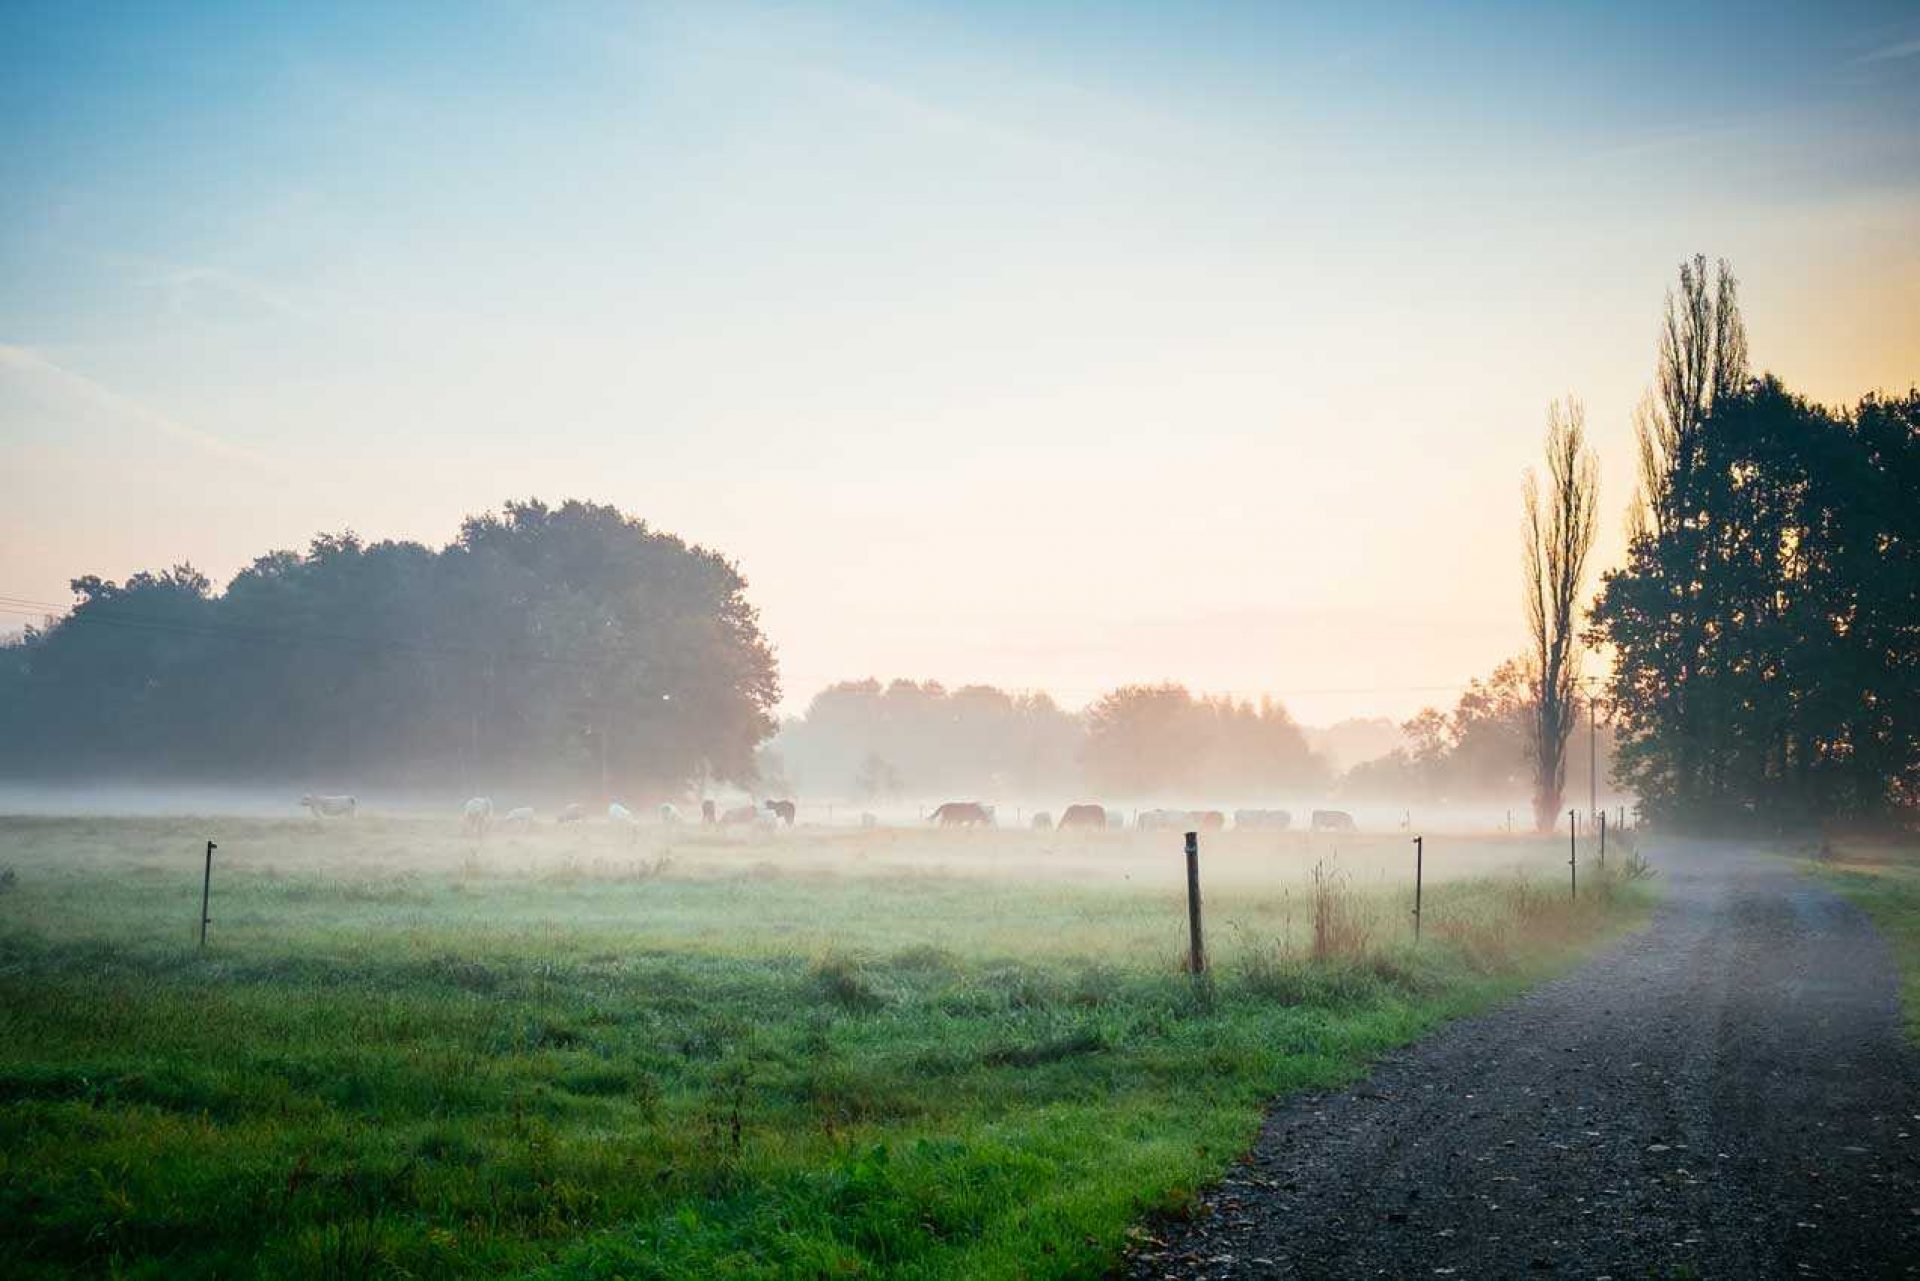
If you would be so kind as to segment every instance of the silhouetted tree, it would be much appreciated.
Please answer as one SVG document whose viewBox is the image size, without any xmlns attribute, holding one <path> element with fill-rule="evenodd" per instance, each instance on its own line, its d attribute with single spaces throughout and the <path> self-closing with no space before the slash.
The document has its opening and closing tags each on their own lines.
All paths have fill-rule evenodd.
<svg viewBox="0 0 1920 1281">
<path fill-rule="evenodd" d="M 1920 482 L 1920 396 L 1865 400 L 1851 413 L 1830 412 L 1791 394 L 1770 376 L 1737 393 L 1722 391 L 1698 425 L 1682 495 L 1664 525 L 1649 524 L 1633 541 L 1626 566 L 1606 576 L 1594 613 L 1596 633 L 1617 650 L 1613 691 L 1625 718 L 1617 772 L 1656 814 L 1688 822 L 1791 821 L 1910 812 L 1920 780 L 1920 525 L 1913 497 Z"/>
<path fill-rule="evenodd" d="M 1576 718 L 1580 665 L 1578 601 L 1596 528 L 1598 465 L 1584 439 L 1584 409 L 1578 401 L 1571 398 L 1550 408 L 1545 450 L 1547 478 L 1544 494 L 1537 474 L 1530 468 L 1526 476 L 1523 556 L 1526 614 L 1532 644 L 1526 668 L 1530 707 L 1528 742 L 1533 765 L 1535 826 L 1538 831 L 1552 831 L 1564 792 L 1566 743 Z"/>
</svg>

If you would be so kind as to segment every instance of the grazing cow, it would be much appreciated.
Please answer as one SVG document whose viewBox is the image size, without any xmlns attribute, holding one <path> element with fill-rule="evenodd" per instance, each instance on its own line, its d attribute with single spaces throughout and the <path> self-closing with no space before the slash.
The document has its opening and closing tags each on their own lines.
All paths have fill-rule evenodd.
<svg viewBox="0 0 1920 1281">
<path fill-rule="evenodd" d="M 936 822 L 942 827 L 994 826 L 994 817 L 992 807 L 976 802 L 947 802 L 936 808 L 929 817 L 929 821 Z"/>
<path fill-rule="evenodd" d="M 357 812 L 357 801 L 352 795 L 321 795 L 309 794 L 303 796 L 300 802 L 301 806 L 307 808 L 315 818 L 334 817 L 354 817 Z"/>
<path fill-rule="evenodd" d="M 1238 830 L 1286 831 L 1290 826 L 1291 814 L 1286 810 L 1238 809 L 1233 814 L 1233 826 Z"/>
<path fill-rule="evenodd" d="M 607 814 L 609 819 L 615 822 L 630 825 L 635 822 L 635 817 L 632 811 L 619 802 L 611 802 L 608 807 Z"/>
<path fill-rule="evenodd" d="M 859 825 L 864 830 L 873 830 L 879 826 L 878 816 L 870 812 L 862 812 L 859 816 Z"/>
<path fill-rule="evenodd" d="M 1196 827 L 1196 815 L 1187 810 L 1154 809 L 1140 812 L 1135 826 L 1142 831 L 1191 830 Z"/>
<path fill-rule="evenodd" d="M 702 799 L 701 808 L 702 824 L 711 825 L 717 822 L 717 808 L 715 802 L 710 799 Z"/>
<path fill-rule="evenodd" d="M 532 806 L 521 806 L 509 810 L 505 816 L 505 822 L 520 828 L 530 827 L 535 817 L 535 812 Z"/>
<path fill-rule="evenodd" d="M 797 807 L 795 802 L 791 800 L 770 800 L 764 802 L 765 808 L 784 825 L 790 827 L 794 825 L 797 813 Z"/>
<path fill-rule="evenodd" d="M 1357 831 L 1354 820 L 1348 812 L 1333 810 L 1313 810 L 1310 825 L 1312 831 Z"/>
<path fill-rule="evenodd" d="M 730 807 L 720 813 L 718 821 L 722 826 L 753 826 L 759 818 L 759 811 L 757 807 L 750 804 L 746 805 Z"/>
<path fill-rule="evenodd" d="M 672 803 L 662 803 L 659 808 L 659 820 L 664 825 L 678 825 L 682 820 L 680 813 Z"/>
<path fill-rule="evenodd" d="M 1066 808 L 1058 824 L 1059 829 L 1063 831 L 1076 829 L 1105 830 L 1109 824 L 1109 815 L 1103 807 L 1097 804 L 1072 804 Z"/>
<path fill-rule="evenodd" d="M 1031 827 L 1035 830 L 1052 830 L 1054 825 L 1051 815 L 1048 811 L 1037 811 L 1033 816 L 1030 822 Z"/>
<path fill-rule="evenodd" d="M 468 800 L 463 806 L 462 817 L 463 832 L 478 837 L 483 837 L 493 818 L 494 806 L 490 798 L 475 797 Z"/>
<path fill-rule="evenodd" d="M 586 818 L 586 812 L 583 806 L 577 802 L 571 802 L 564 806 L 557 818 L 557 823 L 564 824 L 582 821 Z"/>
</svg>

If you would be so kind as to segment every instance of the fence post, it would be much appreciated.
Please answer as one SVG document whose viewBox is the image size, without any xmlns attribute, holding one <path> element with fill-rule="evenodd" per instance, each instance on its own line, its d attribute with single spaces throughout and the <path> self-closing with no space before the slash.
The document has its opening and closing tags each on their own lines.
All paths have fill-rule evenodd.
<svg viewBox="0 0 1920 1281">
<path fill-rule="evenodd" d="M 1577 899 L 1577 810 L 1569 809 L 1570 827 L 1570 855 L 1569 859 L 1570 877 L 1570 896 Z"/>
<path fill-rule="evenodd" d="M 1185 832 L 1185 852 L 1190 942 L 1189 969 L 1197 978 L 1206 971 L 1198 861 L 1198 847 L 1197 832 Z"/>
<path fill-rule="evenodd" d="M 1413 837 L 1416 853 L 1416 884 L 1415 903 L 1413 913 L 1416 944 L 1420 939 L 1422 926 L 1423 841 L 1423 836 Z"/>
<path fill-rule="evenodd" d="M 209 910 L 210 902 L 210 882 L 212 858 L 216 847 L 215 842 L 208 840 L 205 849 L 205 868 L 203 876 L 203 898 L 200 925 L 199 947 L 204 948 L 206 944 L 208 926 L 210 922 Z"/>
<path fill-rule="evenodd" d="M 1602 810 L 1599 814 L 1599 866 L 1604 872 L 1607 841 L 1607 813 Z"/>
</svg>

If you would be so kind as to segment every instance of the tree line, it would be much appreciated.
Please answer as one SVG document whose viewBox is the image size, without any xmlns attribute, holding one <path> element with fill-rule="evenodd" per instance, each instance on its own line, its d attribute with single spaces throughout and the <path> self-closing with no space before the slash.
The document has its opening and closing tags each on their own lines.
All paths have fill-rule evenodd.
<svg viewBox="0 0 1920 1281">
<path fill-rule="evenodd" d="M 446 547 L 322 534 L 304 552 L 276 551 L 257 558 L 220 590 L 190 565 L 136 574 L 121 583 L 90 575 L 73 580 L 74 608 L 0 648 L 0 760 L 13 775 L 304 780 L 317 789 L 452 784 L 479 789 L 504 778 L 598 792 L 638 786 L 675 790 L 704 777 L 749 780 L 778 695 L 776 665 L 736 568 L 721 556 L 655 530 L 607 505 L 525 501 L 467 519 Z"/>
<path fill-rule="evenodd" d="M 1825 408 L 1789 391 L 1774 375 L 1751 376 L 1733 276 L 1724 262 L 1711 280 L 1702 259 L 1684 266 L 1663 325 L 1656 388 L 1637 417 L 1639 485 L 1626 564 L 1607 574 L 1591 614 L 1592 637 L 1616 655 L 1608 693 L 1622 714 L 1618 774 L 1650 812 L 1688 823 L 1798 825 L 1819 821 L 1912 820 L 1920 800 L 1920 393 L 1863 399 L 1850 408 Z"/>
<path fill-rule="evenodd" d="M 1828 408 L 1791 392 L 1773 375 L 1754 376 L 1732 268 L 1697 257 L 1682 265 L 1662 319 L 1654 387 L 1635 414 L 1638 472 L 1626 563 L 1608 572 L 1584 620 L 1575 605 L 1592 541 L 1598 478 L 1576 401 L 1549 414 L 1546 486 L 1528 475 L 1523 540 L 1526 611 L 1532 643 L 1522 669 L 1537 822 L 1544 828 L 1558 812 L 1565 785 L 1565 748 L 1582 703 L 1601 696 L 1580 686 L 1581 639 L 1611 655 L 1605 700 L 1619 723 L 1614 775 L 1652 816 L 1685 825 L 1798 825 L 1830 821 L 1913 820 L 1920 800 L 1920 394 L 1866 397 L 1850 408 Z"/>
<path fill-rule="evenodd" d="M 1197 797 L 1292 795 L 1324 788 L 1333 775 L 1324 759 L 1312 752 L 1301 729 L 1278 703 L 1195 694 L 1178 684 L 1134 684 L 1113 689 L 1080 713 L 1064 709 L 1043 693 L 1011 693 L 991 686 L 969 685 L 950 690 L 935 682 L 865 680 L 837 683 L 814 697 L 803 715 L 787 722 L 772 749 L 782 773 L 803 791 L 875 801 L 940 794 L 1033 796 L 1079 794 L 1192 800 Z"/>
</svg>

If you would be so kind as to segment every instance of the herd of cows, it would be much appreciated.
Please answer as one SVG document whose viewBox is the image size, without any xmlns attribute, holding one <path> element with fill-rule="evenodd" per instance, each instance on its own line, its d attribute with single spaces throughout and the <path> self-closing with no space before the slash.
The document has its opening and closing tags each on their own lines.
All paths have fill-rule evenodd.
<svg viewBox="0 0 1920 1281">
<path fill-rule="evenodd" d="M 720 809 L 713 800 L 700 801 L 700 823 L 725 827 L 795 825 L 798 809 L 794 800 L 770 800 Z M 1122 830 L 1128 825 L 1122 811 L 1092 803 L 1069 804 L 1056 821 L 1050 811 L 1036 811 L 1028 825 L 1035 830 L 1086 831 Z M 1152 809 L 1137 812 L 1132 826 L 1139 831 L 1223 831 L 1229 826 L 1227 813 L 1217 810 Z M 462 828 L 468 835 L 483 836 L 498 820 L 510 828 L 529 828 L 536 820 L 536 811 L 530 806 L 515 807 L 498 814 L 491 797 L 473 797 L 461 809 Z M 996 827 L 995 806 L 977 801 L 954 801 L 941 804 L 925 820 L 942 828 Z M 1233 829 L 1272 832 L 1289 830 L 1293 815 L 1284 809 L 1239 809 L 1232 812 Z M 352 795 L 307 795 L 299 802 L 315 819 L 355 817 L 359 805 Z M 1337 810 L 1312 810 L 1309 827 L 1315 832 L 1356 830 L 1351 814 Z M 636 829 L 640 821 L 634 811 L 616 801 L 605 808 L 609 822 Z M 587 819 L 587 808 L 576 801 L 560 809 L 555 822 L 564 825 Z M 679 808 L 667 802 L 656 809 L 659 823 L 676 826 L 684 820 Z M 861 828 L 880 826 L 874 813 L 859 814 Z"/>
<path fill-rule="evenodd" d="M 1118 830 L 1126 828 L 1126 817 L 1121 811 L 1090 803 L 1069 805 L 1056 822 L 1050 811 L 1036 811 L 1028 824 L 1036 830 Z M 1217 810 L 1151 809 L 1135 813 L 1134 829 L 1144 831 L 1225 831 L 1229 825 L 1227 813 Z M 996 826 L 995 806 L 977 802 L 948 802 L 935 809 L 927 820 L 944 827 Z M 1237 830 L 1286 831 L 1293 824 L 1290 811 L 1279 809 L 1237 809 L 1232 813 L 1232 826 Z M 1354 831 L 1356 826 L 1349 812 L 1333 810 L 1313 810 L 1309 824 L 1312 831 Z"/>
</svg>

